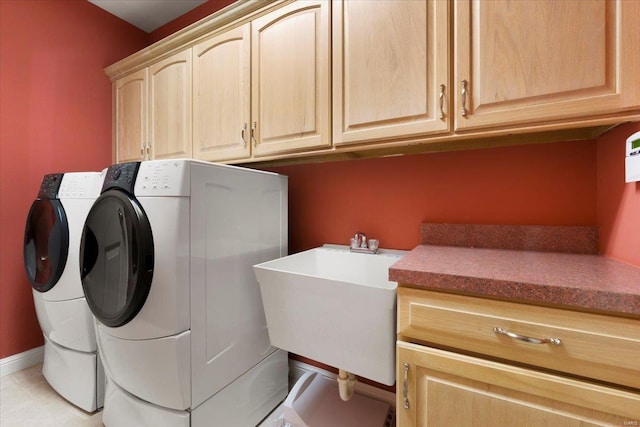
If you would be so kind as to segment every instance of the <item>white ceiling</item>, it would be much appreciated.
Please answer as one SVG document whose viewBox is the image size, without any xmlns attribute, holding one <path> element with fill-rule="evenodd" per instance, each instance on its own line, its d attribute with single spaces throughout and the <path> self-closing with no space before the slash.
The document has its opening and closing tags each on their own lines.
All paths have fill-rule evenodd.
<svg viewBox="0 0 640 427">
<path fill-rule="evenodd" d="M 207 1 L 208 0 L 87 0 L 90 2 L 112 14 L 117 16 L 148 33 L 173 20 Z"/>
</svg>

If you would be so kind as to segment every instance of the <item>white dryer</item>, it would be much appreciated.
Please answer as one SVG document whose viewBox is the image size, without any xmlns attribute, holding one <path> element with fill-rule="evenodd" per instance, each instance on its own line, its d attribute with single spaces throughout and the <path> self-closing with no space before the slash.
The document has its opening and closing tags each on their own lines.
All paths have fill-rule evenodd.
<svg viewBox="0 0 640 427">
<path fill-rule="evenodd" d="M 113 165 L 107 170 L 102 193 L 88 214 L 81 242 L 81 276 L 85 295 L 96 320 L 97 338 L 108 380 L 103 416 L 105 426 L 197 426 L 212 425 L 249 426 L 258 424 L 287 394 L 287 353 L 270 345 L 260 293 L 252 268 L 253 264 L 287 255 L 287 178 L 277 174 L 190 160 L 161 160 Z"/>
<path fill-rule="evenodd" d="M 102 407 L 104 388 L 104 374 L 97 350 L 94 321 L 83 294 L 78 260 L 81 234 L 87 214 L 100 192 L 102 175 L 97 172 L 78 172 L 45 175 L 36 200 L 32 204 L 26 222 L 23 252 L 25 271 L 31 284 L 37 317 L 45 339 L 43 374 L 51 386 L 61 395 L 72 403 L 85 410 L 91 412 Z"/>
</svg>

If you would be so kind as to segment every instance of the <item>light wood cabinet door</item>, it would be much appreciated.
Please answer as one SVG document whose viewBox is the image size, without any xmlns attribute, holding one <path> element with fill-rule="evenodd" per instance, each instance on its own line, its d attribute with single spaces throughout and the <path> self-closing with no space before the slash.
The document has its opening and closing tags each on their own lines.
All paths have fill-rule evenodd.
<svg viewBox="0 0 640 427">
<path fill-rule="evenodd" d="M 192 73 L 191 48 L 149 66 L 149 89 L 149 141 L 151 148 L 150 158 L 155 159 L 178 158 L 190 158 L 192 151 Z"/>
<path fill-rule="evenodd" d="M 251 151 L 250 140 L 250 25 L 248 23 L 194 46 L 193 51 L 193 158 L 210 161 L 224 161 L 250 158 Z"/>
<path fill-rule="evenodd" d="M 640 394 L 553 375 L 408 343 L 398 342 L 397 401 L 396 417 L 399 427 L 443 427 L 468 425 L 475 426 L 509 427 L 514 426 L 552 426 L 556 427 L 637 425 L 640 412 Z"/>
<path fill-rule="evenodd" d="M 332 9 L 333 33 L 333 143 L 337 146 L 356 142 L 443 132 L 449 131 L 449 104 L 446 100 L 449 94 L 449 2 L 433 0 L 409 0 L 405 1 L 389 0 L 334 0 Z"/>
<path fill-rule="evenodd" d="M 330 58 L 329 54 L 330 32 L 330 2 L 323 0 L 311 0 L 292 3 L 257 19 L 252 22 L 252 127 L 254 157 L 285 152 L 327 147 L 331 144 L 329 123 L 330 111 Z"/>
<path fill-rule="evenodd" d="M 640 69 L 640 34 L 637 23 L 640 12 L 640 2 L 623 0 L 519 1 L 481 1 L 459 0 L 454 2 L 455 60 L 456 130 L 541 123 L 574 119 L 619 112 L 639 107 L 640 101 L 640 86 L 636 83 Z"/>
<path fill-rule="evenodd" d="M 114 120 L 115 158 L 115 162 L 118 163 L 143 160 L 146 141 L 147 109 L 147 68 L 128 75 L 114 82 Z"/>
</svg>

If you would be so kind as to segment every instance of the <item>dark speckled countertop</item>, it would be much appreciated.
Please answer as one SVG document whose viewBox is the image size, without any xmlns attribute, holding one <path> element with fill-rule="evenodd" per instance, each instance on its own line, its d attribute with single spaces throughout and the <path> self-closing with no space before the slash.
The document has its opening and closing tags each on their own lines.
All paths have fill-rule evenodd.
<svg viewBox="0 0 640 427">
<path fill-rule="evenodd" d="M 594 312 L 601 312 L 628 317 L 640 317 L 640 268 L 594 254 L 597 250 L 597 232 L 591 227 L 531 227 L 424 224 L 422 228 L 422 243 L 392 266 L 389 271 L 389 279 L 405 286 L 477 296 Z M 495 248 L 502 241 L 510 241 L 508 249 Z M 517 233 L 517 238 L 505 239 L 505 234 Z M 470 239 L 461 239 L 460 235 L 468 235 Z M 451 239 L 446 238 L 447 233 L 455 238 Z M 513 241 L 526 242 L 514 245 Z"/>
</svg>

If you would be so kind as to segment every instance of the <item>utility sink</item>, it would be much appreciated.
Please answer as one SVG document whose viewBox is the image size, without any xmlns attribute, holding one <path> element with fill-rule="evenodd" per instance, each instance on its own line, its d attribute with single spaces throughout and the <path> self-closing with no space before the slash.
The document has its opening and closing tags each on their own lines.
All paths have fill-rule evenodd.
<svg viewBox="0 0 640 427">
<path fill-rule="evenodd" d="M 260 286 L 271 344 L 291 352 L 387 385 L 395 384 L 396 296 L 397 283 L 388 281 L 388 268 L 404 255 L 406 251 L 380 249 L 377 254 L 352 253 L 347 246 L 325 245 L 324 246 L 256 265 L 254 270 Z"/>
</svg>

